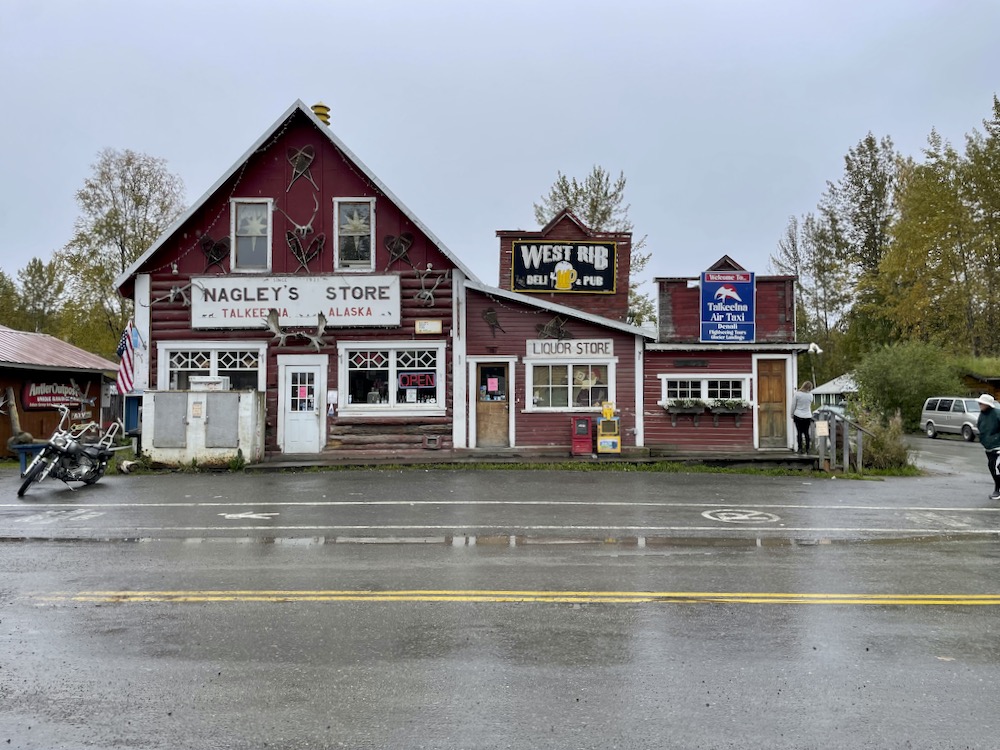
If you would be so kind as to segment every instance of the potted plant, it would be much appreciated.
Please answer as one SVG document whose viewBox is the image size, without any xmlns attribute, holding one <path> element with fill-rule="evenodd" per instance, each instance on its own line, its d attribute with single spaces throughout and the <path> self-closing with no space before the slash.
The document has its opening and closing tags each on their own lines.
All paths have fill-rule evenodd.
<svg viewBox="0 0 1000 750">
<path fill-rule="evenodd" d="M 714 426 L 718 427 L 719 421 L 719 416 L 723 414 L 732 414 L 735 418 L 735 426 L 739 428 L 742 415 L 749 411 L 751 404 L 743 399 L 734 399 L 714 399 L 709 402 L 708 407 L 713 415 Z"/>
<path fill-rule="evenodd" d="M 705 410 L 707 403 L 700 398 L 676 398 L 667 400 L 661 404 L 671 416 L 672 426 L 676 426 L 677 415 L 682 414 L 687 414 L 692 416 L 694 424 L 698 426 L 700 416 Z"/>
</svg>

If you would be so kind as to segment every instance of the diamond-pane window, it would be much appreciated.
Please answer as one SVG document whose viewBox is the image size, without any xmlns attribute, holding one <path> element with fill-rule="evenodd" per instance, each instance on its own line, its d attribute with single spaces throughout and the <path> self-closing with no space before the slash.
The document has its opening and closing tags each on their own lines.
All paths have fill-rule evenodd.
<svg viewBox="0 0 1000 750">
<path fill-rule="evenodd" d="M 419 409 L 440 409 L 445 401 L 445 376 L 439 364 L 443 361 L 444 345 L 440 347 L 421 349 L 388 347 L 384 349 L 359 349 L 346 351 L 347 405 L 342 404 L 342 408 L 388 409 L 401 407 Z"/>
</svg>

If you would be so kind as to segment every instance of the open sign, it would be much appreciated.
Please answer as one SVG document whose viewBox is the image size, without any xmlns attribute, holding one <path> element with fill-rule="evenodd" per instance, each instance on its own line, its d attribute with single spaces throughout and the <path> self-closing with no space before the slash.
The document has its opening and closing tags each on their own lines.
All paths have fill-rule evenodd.
<svg viewBox="0 0 1000 750">
<path fill-rule="evenodd" d="M 398 374 L 398 387 L 401 389 L 416 388 L 436 388 L 436 372 L 431 372 L 403 372 Z"/>
</svg>

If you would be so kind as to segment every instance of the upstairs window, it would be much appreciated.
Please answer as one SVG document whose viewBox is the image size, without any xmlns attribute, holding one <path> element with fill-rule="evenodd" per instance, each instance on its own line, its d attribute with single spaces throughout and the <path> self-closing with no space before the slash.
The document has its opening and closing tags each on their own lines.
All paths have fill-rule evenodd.
<svg viewBox="0 0 1000 750">
<path fill-rule="evenodd" d="M 335 246 L 336 250 L 335 270 L 370 271 L 374 269 L 375 203 L 374 199 L 364 198 L 349 198 L 334 200 L 335 222 Z"/>
<path fill-rule="evenodd" d="M 271 199 L 263 200 L 233 200 L 231 213 L 232 219 L 231 235 L 234 239 L 231 260 L 231 271 L 268 271 L 271 267 Z"/>
</svg>

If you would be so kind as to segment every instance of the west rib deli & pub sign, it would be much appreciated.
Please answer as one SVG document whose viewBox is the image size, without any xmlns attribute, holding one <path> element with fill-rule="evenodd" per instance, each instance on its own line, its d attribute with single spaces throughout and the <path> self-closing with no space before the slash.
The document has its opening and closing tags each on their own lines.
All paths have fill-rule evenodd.
<svg viewBox="0 0 1000 750">
<path fill-rule="evenodd" d="M 541 241 L 513 241 L 512 246 L 512 290 L 520 292 L 604 293 L 615 293 L 616 275 L 616 242 L 578 242 L 545 240 Z"/>
</svg>

